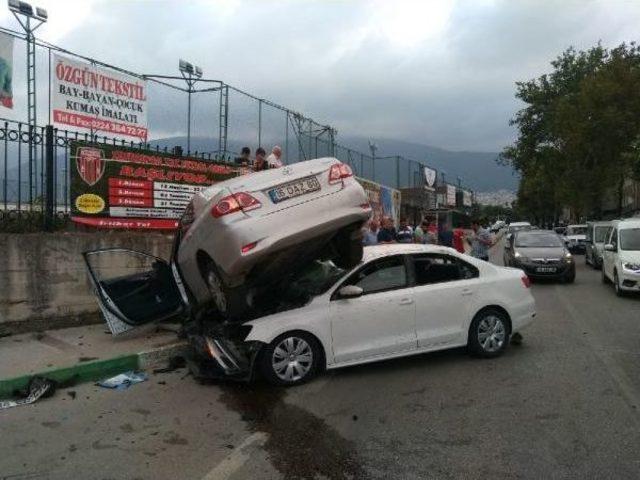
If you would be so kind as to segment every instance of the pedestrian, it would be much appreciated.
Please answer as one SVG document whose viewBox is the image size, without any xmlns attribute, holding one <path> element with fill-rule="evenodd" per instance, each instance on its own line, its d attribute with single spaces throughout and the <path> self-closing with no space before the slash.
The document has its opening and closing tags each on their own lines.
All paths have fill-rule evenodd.
<svg viewBox="0 0 640 480">
<path fill-rule="evenodd" d="M 472 225 L 473 234 L 466 237 L 467 241 L 471 247 L 471 256 L 485 261 L 489 261 L 489 249 L 493 244 L 493 242 L 490 233 L 482 227 L 479 220 L 473 219 L 471 227 Z"/>
<path fill-rule="evenodd" d="M 393 221 L 390 217 L 383 217 L 382 222 L 382 227 L 378 230 L 377 240 L 379 244 L 385 244 L 396 243 L 396 233 Z"/>
<path fill-rule="evenodd" d="M 444 246 L 451 248 L 453 247 L 453 233 L 449 227 L 448 223 L 445 221 L 443 221 L 440 226 L 438 233 L 438 241 L 439 245 Z"/>
<path fill-rule="evenodd" d="M 370 219 L 363 230 L 363 246 L 369 246 L 378 244 L 378 240 L 379 224 L 378 220 L 374 218 Z"/>
<path fill-rule="evenodd" d="M 396 241 L 399 243 L 413 243 L 413 229 L 407 223 L 406 219 L 402 218 L 398 229 L 396 233 Z"/>
<path fill-rule="evenodd" d="M 282 152 L 281 147 L 276 145 L 274 146 L 270 155 L 266 158 L 269 168 L 279 168 L 283 166 L 281 159 Z"/>
<path fill-rule="evenodd" d="M 242 148 L 240 156 L 235 158 L 234 162 L 238 165 L 245 167 L 249 166 L 250 162 L 250 158 L 251 152 L 250 148 L 246 146 Z"/>
<path fill-rule="evenodd" d="M 266 151 L 261 147 L 259 147 L 256 151 L 256 155 L 254 165 L 254 169 L 257 173 L 257 171 L 267 170 L 269 167 L 267 162 L 265 158 L 266 154 Z"/>
<path fill-rule="evenodd" d="M 465 253 L 464 240 L 463 242 L 464 237 L 464 233 L 463 229 L 459 228 L 453 230 L 453 247 L 460 253 Z"/>
</svg>

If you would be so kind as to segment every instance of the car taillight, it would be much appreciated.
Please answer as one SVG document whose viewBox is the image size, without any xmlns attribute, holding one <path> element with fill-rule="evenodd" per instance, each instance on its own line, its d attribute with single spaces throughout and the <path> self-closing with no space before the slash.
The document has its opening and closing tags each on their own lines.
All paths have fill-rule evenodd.
<svg viewBox="0 0 640 480">
<path fill-rule="evenodd" d="M 218 218 L 228 214 L 240 211 L 247 211 L 262 207 L 261 204 L 256 198 L 245 192 L 240 192 L 226 196 L 219 200 L 217 204 L 212 208 L 211 213 L 214 218 Z"/>
<path fill-rule="evenodd" d="M 530 288 L 531 282 L 528 276 L 524 275 L 521 278 L 521 280 L 525 288 Z"/>
<path fill-rule="evenodd" d="M 186 208 L 180 220 L 180 228 L 183 234 L 187 231 L 195 219 L 195 213 L 192 201 L 190 202 Z"/>
<path fill-rule="evenodd" d="M 353 176 L 353 173 L 349 165 L 342 163 L 332 164 L 329 174 L 329 183 L 331 184 L 336 183 L 340 181 L 345 178 Z"/>
<path fill-rule="evenodd" d="M 250 243 L 245 245 L 241 247 L 241 253 L 247 253 L 256 247 L 257 243 L 258 242 L 252 242 Z"/>
</svg>

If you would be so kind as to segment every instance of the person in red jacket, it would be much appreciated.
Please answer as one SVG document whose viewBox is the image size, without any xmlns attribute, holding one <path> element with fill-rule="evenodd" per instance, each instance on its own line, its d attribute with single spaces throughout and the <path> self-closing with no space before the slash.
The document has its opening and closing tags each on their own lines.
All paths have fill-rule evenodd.
<svg viewBox="0 0 640 480">
<path fill-rule="evenodd" d="M 460 253 L 465 253 L 464 243 L 463 241 L 464 233 L 462 229 L 458 228 L 454 229 L 453 236 L 453 247 Z"/>
</svg>

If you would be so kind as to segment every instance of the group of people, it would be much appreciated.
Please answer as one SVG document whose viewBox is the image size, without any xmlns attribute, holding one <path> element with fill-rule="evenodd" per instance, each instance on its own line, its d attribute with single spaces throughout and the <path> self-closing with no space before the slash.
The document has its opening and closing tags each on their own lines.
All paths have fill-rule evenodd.
<svg viewBox="0 0 640 480">
<path fill-rule="evenodd" d="M 368 221 L 363 230 L 363 245 L 367 246 L 372 245 L 396 243 L 407 243 L 436 244 L 453 248 L 462 253 L 466 253 L 465 243 L 470 247 L 469 254 L 477 258 L 488 261 L 488 255 L 489 249 L 494 243 L 492 236 L 481 224 L 479 220 L 472 220 L 472 233 L 467 233 L 462 229 L 453 229 L 445 222 L 438 225 L 434 222 L 430 222 L 426 219 L 414 228 L 404 218 L 400 220 L 397 230 L 391 217 L 382 217 L 380 222 L 374 218 Z"/>
<path fill-rule="evenodd" d="M 267 156 L 264 148 L 260 147 L 255 151 L 255 159 L 251 160 L 251 149 L 248 147 L 243 147 L 240 156 L 235 158 L 235 164 L 248 168 L 252 168 L 255 171 L 260 171 L 275 168 L 279 168 L 283 166 L 282 157 L 282 151 L 281 147 L 276 145 L 272 149 L 271 153 Z"/>
</svg>

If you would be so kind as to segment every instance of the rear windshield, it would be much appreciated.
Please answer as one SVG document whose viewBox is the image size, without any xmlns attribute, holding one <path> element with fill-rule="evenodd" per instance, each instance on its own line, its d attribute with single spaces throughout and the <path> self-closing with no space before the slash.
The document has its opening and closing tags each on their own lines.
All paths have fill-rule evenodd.
<svg viewBox="0 0 640 480">
<path fill-rule="evenodd" d="M 633 228 L 631 229 L 621 229 L 619 234 L 620 240 L 620 246 L 621 250 L 640 251 L 640 228 Z"/>
<path fill-rule="evenodd" d="M 517 235 L 515 245 L 517 247 L 525 247 L 523 248 L 532 247 L 543 248 L 562 247 L 562 242 L 557 235 L 549 233 L 535 233 L 537 234 L 523 232 Z"/>
<path fill-rule="evenodd" d="M 599 227 L 595 227 L 595 237 L 594 241 L 600 243 L 604 242 L 606 238 L 606 235 L 610 227 L 606 226 L 601 226 Z"/>
<path fill-rule="evenodd" d="M 585 226 L 578 226 L 574 227 L 568 227 L 566 233 L 568 235 L 586 235 L 587 231 L 587 227 Z"/>
</svg>

